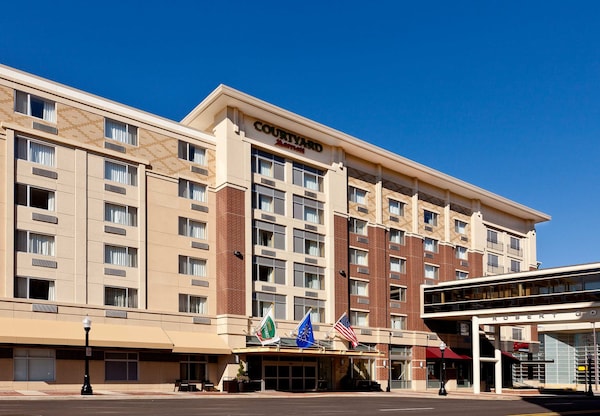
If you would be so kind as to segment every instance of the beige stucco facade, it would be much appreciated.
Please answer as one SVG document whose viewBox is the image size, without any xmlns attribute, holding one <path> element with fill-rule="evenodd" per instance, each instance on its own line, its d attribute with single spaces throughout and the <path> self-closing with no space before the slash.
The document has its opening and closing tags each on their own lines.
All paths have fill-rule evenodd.
<svg viewBox="0 0 600 416">
<path fill-rule="evenodd" d="M 315 337 L 324 342 L 322 348 L 301 352 L 319 375 L 303 375 L 305 389 L 322 376 L 328 378 L 329 388 L 337 388 L 350 363 L 362 361 L 371 380 L 385 381 L 388 345 L 400 349 L 407 383 L 413 389 L 426 388 L 425 348 L 439 344 L 438 337 L 419 317 L 419 285 L 537 267 L 535 224 L 549 220 L 549 216 L 224 86 L 220 86 L 181 122 L 175 122 L 5 67 L 0 67 L 0 204 L 5 238 L 0 241 L 0 320 L 23 324 L 0 333 L 0 388 L 35 382 L 58 386 L 78 384 L 82 378 L 84 333 L 80 322 L 86 314 L 93 320 L 90 341 L 93 350 L 91 370 L 93 384 L 128 389 L 149 385 L 168 389 L 190 369 L 220 387 L 237 372 L 239 359 L 264 381 L 271 359 L 299 354 L 299 348 L 256 347 L 252 334 L 267 304 L 275 304 L 277 326 L 283 337 L 293 340 L 293 331 L 308 308 L 312 308 Z M 344 310 L 348 313 L 361 343 L 370 348 L 354 352 L 331 328 Z M 19 366 L 31 364 L 31 357 L 43 353 L 52 375 L 24 374 Z M 122 374 L 122 362 L 136 369 Z"/>
</svg>

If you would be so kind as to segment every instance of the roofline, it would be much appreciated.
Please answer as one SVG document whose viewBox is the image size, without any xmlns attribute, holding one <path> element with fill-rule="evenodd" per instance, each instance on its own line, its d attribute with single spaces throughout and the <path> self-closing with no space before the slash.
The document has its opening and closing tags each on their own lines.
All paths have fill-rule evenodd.
<svg viewBox="0 0 600 416">
<path fill-rule="evenodd" d="M 16 69 L 0 64 L 0 78 L 48 93 L 63 97 L 81 104 L 119 115 L 129 117 L 160 128 L 188 136 L 196 137 L 200 136 L 204 140 L 215 142 L 215 137 L 207 133 L 182 124 L 178 122 L 123 104 L 71 87 Z"/>
<path fill-rule="evenodd" d="M 259 111 L 268 113 L 292 123 L 298 124 L 318 133 L 322 134 L 335 140 L 343 142 L 346 149 L 352 149 L 354 154 L 365 152 L 376 155 L 388 162 L 382 164 L 392 170 L 397 170 L 397 165 L 401 163 L 403 173 L 428 183 L 435 184 L 442 181 L 441 188 L 466 197 L 473 200 L 479 200 L 486 205 L 500 209 L 504 212 L 539 223 L 551 220 L 551 216 L 456 178 L 401 156 L 392 152 L 284 109 L 222 84 L 213 91 L 180 122 L 184 124 L 200 119 L 202 123 L 201 129 L 206 129 L 211 126 L 217 113 L 227 106 L 239 108 L 249 114 Z M 327 138 L 319 137 L 320 141 L 327 143 Z"/>
<path fill-rule="evenodd" d="M 562 266 L 521 272 L 489 276 L 442 282 L 435 285 L 422 285 L 425 290 L 429 289 L 433 290 L 437 288 L 443 288 L 449 286 L 460 286 L 481 283 L 487 283 L 500 282 L 530 277 L 543 277 L 547 275 L 553 275 L 558 273 L 579 272 L 591 271 L 595 269 L 600 270 L 600 262 L 588 263 L 566 266 Z"/>
</svg>

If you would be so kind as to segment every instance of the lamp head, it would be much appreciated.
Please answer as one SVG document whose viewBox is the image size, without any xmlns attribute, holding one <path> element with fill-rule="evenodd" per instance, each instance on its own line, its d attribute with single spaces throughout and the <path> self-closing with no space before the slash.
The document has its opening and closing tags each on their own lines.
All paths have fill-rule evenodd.
<svg viewBox="0 0 600 416">
<path fill-rule="evenodd" d="M 86 315 L 82 322 L 83 324 L 84 329 L 89 329 L 91 328 L 91 324 L 92 322 L 88 315 Z"/>
<path fill-rule="evenodd" d="M 439 348 L 441 349 L 439 350 L 443 352 L 446 348 L 446 344 L 442 341 L 440 344 Z"/>
</svg>

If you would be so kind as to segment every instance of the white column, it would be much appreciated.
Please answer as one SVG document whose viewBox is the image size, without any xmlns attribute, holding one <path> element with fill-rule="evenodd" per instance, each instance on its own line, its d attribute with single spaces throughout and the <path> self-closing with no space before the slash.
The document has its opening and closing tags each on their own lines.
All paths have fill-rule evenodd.
<svg viewBox="0 0 600 416">
<path fill-rule="evenodd" d="M 473 367 L 473 394 L 480 394 L 481 375 L 480 372 L 480 354 L 479 331 L 479 320 L 477 316 L 472 316 L 472 330 L 471 328 L 472 343 L 473 361 L 472 359 Z"/>
<path fill-rule="evenodd" d="M 495 325 L 494 355 L 495 365 L 494 364 L 495 382 L 495 390 L 496 394 L 502 394 L 502 364 L 500 344 L 500 325 Z"/>
</svg>

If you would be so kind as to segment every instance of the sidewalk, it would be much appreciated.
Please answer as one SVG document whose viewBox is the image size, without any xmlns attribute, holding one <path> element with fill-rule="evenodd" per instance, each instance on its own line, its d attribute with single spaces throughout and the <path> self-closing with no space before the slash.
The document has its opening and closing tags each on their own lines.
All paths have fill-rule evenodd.
<svg viewBox="0 0 600 416">
<path fill-rule="evenodd" d="M 118 400 L 125 399 L 190 399 L 213 398 L 232 398 L 230 399 L 253 397 L 294 397 L 337 396 L 339 397 L 361 395 L 376 396 L 381 395 L 401 397 L 426 397 L 443 400 L 454 399 L 495 400 L 519 400 L 523 397 L 544 396 L 537 391 L 503 390 L 503 395 L 487 392 L 476 395 L 468 391 L 450 391 L 447 396 L 439 396 L 435 390 L 426 391 L 394 390 L 390 392 L 345 392 L 341 391 L 335 392 L 305 392 L 299 393 L 275 391 L 250 392 L 244 393 L 209 392 L 179 392 L 157 391 L 124 391 L 94 390 L 94 394 L 89 396 L 81 396 L 79 389 L 70 391 L 55 391 L 27 390 L 0 391 L 0 400 L 46 399 L 76 399 L 87 400 L 110 399 Z"/>
</svg>

